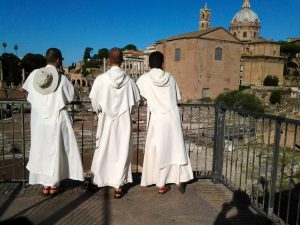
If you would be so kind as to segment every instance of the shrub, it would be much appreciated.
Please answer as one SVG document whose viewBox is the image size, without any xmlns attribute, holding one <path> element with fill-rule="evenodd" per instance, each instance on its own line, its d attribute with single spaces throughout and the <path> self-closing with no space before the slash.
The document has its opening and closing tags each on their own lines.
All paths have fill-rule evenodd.
<svg viewBox="0 0 300 225">
<path fill-rule="evenodd" d="M 201 101 L 202 102 L 206 103 L 210 103 L 213 102 L 211 98 L 209 97 L 204 97 L 206 98 L 202 98 Z"/>
<path fill-rule="evenodd" d="M 228 106 L 232 107 L 241 108 L 257 112 L 264 112 L 264 108 L 259 98 L 252 94 L 245 93 L 238 91 L 234 91 L 223 94 L 220 94 L 216 99 L 216 101 L 217 103 L 222 102 Z"/>
<path fill-rule="evenodd" d="M 298 70 L 294 70 L 293 72 L 293 76 L 298 77 L 299 75 L 299 71 Z"/>
<path fill-rule="evenodd" d="M 250 86 L 240 85 L 239 87 L 239 91 L 243 91 L 244 90 L 249 89 L 252 87 Z"/>
<path fill-rule="evenodd" d="M 266 86 L 278 86 L 278 82 L 279 82 L 278 78 L 276 76 L 268 75 L 267 75 L 263 82 L 263 85 Z"/>
<path fill-rule="evenodd" d="M 274 92 L 273 90 L 270 96 L 270 100 L 269 98 L 271 104 L 280 104 L 281 102 L 282 96 L 282 92 L 278 90 L 275 90 Z"/>
</svg>

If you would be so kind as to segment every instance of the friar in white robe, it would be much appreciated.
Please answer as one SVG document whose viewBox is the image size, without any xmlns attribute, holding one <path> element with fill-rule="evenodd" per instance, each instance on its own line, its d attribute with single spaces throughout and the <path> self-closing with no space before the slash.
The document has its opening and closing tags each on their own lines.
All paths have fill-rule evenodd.
<svg viewBox="0 0 300 225">
<path fill-rule="evenodd" d="M 125 183 L 132 182 L 131 165 L 131 132 L 132 126 L 131 115 L 135 106 L 137 106 L 140 98 L 137 86 L 133 80 L 128 76 L 124 72 L 120 67 L 123 60 L 123 55 L 121 50 L 117 48 L 112 48 L 109 53 L 109 57 L 108 62 L 111 67 L 107 72 L 98 76 L 94 82 L 89 96 L 92 102 L 93 110 L 98 112 L 98 125 L 96 135 L 96 148 L 91 166 L 91 170 L 93 183 L 99 187 L 110 186 L 115 188 L 114 198 L 121 198 L 124 194 L 121 188 Z"/>
<path fill-rule="evenodd" d="M 31 142 L 29 160 L 26 168 L 30 171 L 29 178 L 29 184 L 40 184 L 44 185 L 42 193 L 45 195 L 53 194 L 58 194 L 60 191 L 59 185 L 61 180 L 65 179 L 84 180 L 82 163 L 78 146 L 72 124 L 70 115 L 65 107 L 74 97 L 74 88 L 67 78 L 58 71 L 62 64 L 62 56 L 60 50 L 55 48 L 49 48 L 46 53 L 47 67 L 35 70 L 29 75 L 23 87 L 28 93 L 27 99 L 31 104 Z"/>
<path fill-rule="evenodd" d="M 182 183 L 193 179 L 193 173 L 189 158 L 185 148 L 183 136 L 182 127 L 179 110 L 177 103 L 181 98 L 177 83 L 172 75 L 162 70 L 164 57 L 162 53 L 158 52 L 152 52 L 149 57 L 149 63 L 151 70 L 147 73 L 143 75 L 138 79 L 137 84 L 141 94 L 147 101 L 148 112 L 147 131 L 144 160 L 143 167 L 141 185 L 146 186 L 156 184 L 159 193 L 166 193 L 169 189 L 168 183 L 176 183 L 180 191 L 182 191 Z"/>
</svg>

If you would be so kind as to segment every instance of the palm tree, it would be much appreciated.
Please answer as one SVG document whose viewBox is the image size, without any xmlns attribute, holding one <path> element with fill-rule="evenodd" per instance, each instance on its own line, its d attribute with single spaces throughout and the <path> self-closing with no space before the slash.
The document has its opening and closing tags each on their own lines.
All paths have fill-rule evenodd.
<svg viewBox="0 0 300 225">
<path fill-rule="evenodd" d="M 7 43 L 5 42 L 2 43 L 2 45 L 5 53 L 5 48 L 7 47 Z"/>
<path fill-rule="evenodd" d="M 18 45 L 15 44 L 13 47 L 14 51 L 15 49 L 16 57 L 17 55 Z"/>
</svg>

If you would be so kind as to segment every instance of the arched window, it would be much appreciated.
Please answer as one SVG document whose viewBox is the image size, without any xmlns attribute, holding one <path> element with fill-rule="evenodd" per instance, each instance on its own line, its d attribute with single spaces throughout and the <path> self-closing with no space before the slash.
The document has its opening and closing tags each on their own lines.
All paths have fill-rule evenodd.
<svg viewBox="0 0 300 225">
<path fill-rule="evenodd" d="M 72 84 L 75 85 L 75 80 L 72 80 Z"/>
<path fill-rule="evenodd" d="M 82 80 L 82 86 L 85 87 L 86 85 L 86 81 L 84 80 Z"/>
<path fill-rule="evenodd" d="M 81 85 L 81 83 L 79 79 L 77 81 L 78 86 L 79 85 Z"/>
<path fill-rule="evenodd" d="M 222 48 L 219 47 L 215 49 L 215 60 L 222 60 Z"/>
<path fill-rule="evenodd" d="M 176 50 L 175 48 L 175 61 L 179 61 L 181 57 L 181 51 L 178 47 Z"/>
</svg>

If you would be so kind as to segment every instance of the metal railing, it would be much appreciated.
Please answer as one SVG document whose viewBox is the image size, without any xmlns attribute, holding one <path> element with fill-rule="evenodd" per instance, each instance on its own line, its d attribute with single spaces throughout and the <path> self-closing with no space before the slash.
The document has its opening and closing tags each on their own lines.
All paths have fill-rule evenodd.
<svg viewBox="0 0 300 225">
<path fill-rule="evenodd" d="M 213 181 L 217 182 L 221 182 L 233 191 L 239 190 L 246 194 L 247 198 L 246 201 L 251 203 L 252 207 L 278 224 L 299 224 L 300 200 L 300 145 L 300 140 L 299 129 L 300 121 L 279 117 L 269 115 L 261 114 L 239 109 L 235 109 L 217 104 L 216 109 L 216 127 L 215 125 L 216 140 L 214 148 L 214 161 L 213 168 L 214 174 Z"/>
<path fill-rule="evenodd" d="M 259 114 L 244 110 L 227 107 L 223 105 L 197 104 L 180 104 L 182 123 L 186 149 L 190 157 L 192 166 L 197 178 L 212 178 L 213 182 L 222 183 L 233 191 L 239 190 L 246 194 L 248 203 L 259 212 L 279 224 L 299 224 L 300 200 L 300 134 L 299 130 L 300 121 L 263 114 Z M 0 180 L 24 182 L 28 181 L 28 173 L 26 167 L 30 145 L 30 105 L 25 101 L 0 101 Z M 85 173 L 89 171 L 95 147 L 95 136 L 97 125 L 97 115 L 91 111 L 90 101 L 73 102 L 68 106 L 73 118 L 73 123 L 76 136 L 81 153 Z M 133 146 L 132 171 L 141 173 L 142 169 L 146 136 L 146 107 L 141 105 L 133 116 L 132 137 Z"/>
<path fill-rule="evenodd" d="M 5 181 L 26 182 L 28 179 L 28 172 L 26 166 L 28 160 L 30 145 L 30 104 L 23 100 L 17 101 L 0 101 L 0 114 L 1 118 L 0 127 L 0 181 Z M 182 105 L 180 106 L 183 123 L 183 131 L 187 150 L 190 156 L 194 171 L 196 172 L 197 177 L 211 177 L 212 160 L 213 156 L 212 152 L 214 131 L 214 105 L 202 105 Z M 97 126 L 97 115 L 92 111 L 90 101 L 73 101 L 67 107 L 73 119 L 73 126 L 80 151 L 85 172 L 90 170 L 91 163 L 95 148 L 95 137 Z M 132 127 L 132 150 L 133 154 L 132 163 L 132 172 L 142 172 L 146 134 L 146 107 L 141 105 L 132 117 L 133 124 Z"/>
</svg>

